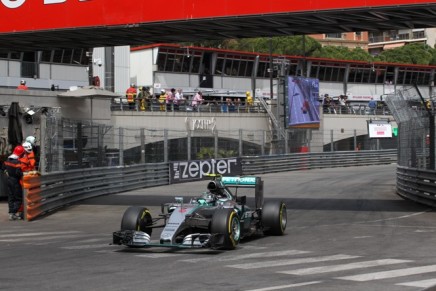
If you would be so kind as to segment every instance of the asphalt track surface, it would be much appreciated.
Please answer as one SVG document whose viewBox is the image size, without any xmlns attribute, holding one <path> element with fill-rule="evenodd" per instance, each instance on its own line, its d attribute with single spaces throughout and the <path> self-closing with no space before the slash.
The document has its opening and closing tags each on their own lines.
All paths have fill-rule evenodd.
<svg viewBox="0 0 436 291">
<path fill-rule="evenodd" d="M 5 201 L 0 201 L 0 290 L 245 290 L 249 291 L 285 290 L 424 290 L 436 284 L 436 213 L 430 208 L 404 200 L 395 194 L 395 165 L 387 165 L 313 170 L 262 175 L 265 182 L 265 199 L 281 199 L 287 203 L 288 226 L 284 237 L 260 237 L 244 241 L 233 251 L 153 249 L 131 249 L 121 246 L 111 245 L 112 232 L 118 230 L 123 212 L 129 205 L 143 205 L 149 207 L 153 215 L 158 214 L 161 202 L 171 202 L 175 196 L 192 197 L 205 190 L 206 182 L 199 182 L 144 189 L 91 199 L 65 208 L 33 222 L 7 221 L 7 206 Z M 159 237 L 158 229 L 151 236 L 155 239 Z M 249 192 L 249 204 L 253 201 Z"/>
</svg>

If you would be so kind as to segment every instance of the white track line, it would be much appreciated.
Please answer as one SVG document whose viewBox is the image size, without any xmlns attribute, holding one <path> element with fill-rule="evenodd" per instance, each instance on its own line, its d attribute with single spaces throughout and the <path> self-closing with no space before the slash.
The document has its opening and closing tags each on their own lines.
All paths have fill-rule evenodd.
<svg viewBox="0 0 436 291">
<path fill-rule="evenodd" d="M 396 284 L 396 285 L 413 287 L 426 288 L 428 288 L 436 285 L 436 279 L 428 279 L 430 280 L 413 281 L 409 282 L 401 283 Z"/>
<path fill-rule="evenodd" d="M 284 260 L 265 261 L 261 262 L 255 262 L 242 264 L 228 265 L 227 267 L 242 269 L 252 269 L 282 266 L 300 264 L 308 263 L 321 262 L 339 260 L 343 260 L 350 259 L 359 258 L 359 256 L 355 256 L 345 255 L 340 254 L 338 255 L 327 256 L 315 257 L 303 258 L 299 258 Z"/>
<path fill-rule="evenodd" d="M 287 271 L 281 271 L 276 273 L 290 274 L 293 275 L 308 275 L 324 273 L 330 272 L 334 272 L 348 270 L 373 267 L 387 265 L 397 264 L 409 262 L 411 261 L 407 260 L 384 259 L 380 260 L 366 261 L 344 264 L 325 266 L 319 267 L 305 268 Z"/>
<path fill-rule="evenodd" d="M 217 256 L 216 261 L 233 261 L 247 259 L 254 259 L 263 258 L 278 257 L 290 255 L 296 255 L 310 253 L 309 251 L 289 250 L 285 251 L 264 252 L 245 254 L 232 256 L 218 257 Z M 191 262 L 210 261 L 216 258 L 212 258 L 209 256 L 210 257 L 206 257 L 190 259 L 182 260 L 186 262 Z"/>
<path fill-rule="evenodd" d="M 335 278 L 338 279 L 355 281 L 359 281 L 359 282 L 375 280 L 405 276 L 425 273 L 436 272 L 436 265 L 429 265 L 427 266 L 417 267 L 401 269 L 387 271 L 370 273 L 358 275 L 341 277 Z"/>
<path fill-rule="evenodd" d="M 304 286 L 316 284 L 322 283 L 322 281 L 313 281 L 311 282 L 307 282 L 292 284 L 288 285 L 274 286 L 263 288 L 258 289 L 254 289 L 246 290 L 247 291 L 264 291 L 277 290 L 291 288 Z"/>
</svg>

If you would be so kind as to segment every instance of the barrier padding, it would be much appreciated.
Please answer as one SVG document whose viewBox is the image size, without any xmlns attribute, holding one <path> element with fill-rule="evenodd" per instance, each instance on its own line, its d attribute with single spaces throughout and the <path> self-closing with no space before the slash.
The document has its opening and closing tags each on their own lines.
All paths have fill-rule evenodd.
<svg viewBox="0 0 436 291">
<path fill-rule="evenodd" d="M 25 194 L 24 201 L 24 219 L 28 221 L 35 219 L 40 213 L 40 203 L 42 199 L 41 196 L 42 191 L 41 190 L 40 173 L 36 171 L 32 171 L 30 172 L 26 172 L 23 178 L 23 188 Z"/>
</svg>

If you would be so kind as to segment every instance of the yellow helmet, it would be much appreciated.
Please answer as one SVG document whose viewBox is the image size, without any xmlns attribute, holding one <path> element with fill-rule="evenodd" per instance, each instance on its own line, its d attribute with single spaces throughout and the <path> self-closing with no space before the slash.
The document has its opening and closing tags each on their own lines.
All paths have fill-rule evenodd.
<svg viewBox="0 0 436 291">
<path fill-rule="evenodd" d="M 246 95 L 250 95 L 250 91 L 248 91 L 247 90 Z"/>
</svg>

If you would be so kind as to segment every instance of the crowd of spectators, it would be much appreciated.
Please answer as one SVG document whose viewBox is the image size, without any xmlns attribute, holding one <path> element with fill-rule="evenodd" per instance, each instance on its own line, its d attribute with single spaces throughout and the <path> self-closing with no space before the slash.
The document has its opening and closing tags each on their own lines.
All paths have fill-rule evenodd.
<svg viewBox="0 0 436 291">
<path fill-rule="evenodd" d="M 154 94 L 150 93 L 150 87 L 139 87 L 138 91 L 133 83 L 126 91 L 125 100 L 126 104 L 128 104 L 128 108 L 124 107 L 122 99 L 115 100 L 113 106 L 114 110 L 120 109 L 122 110 L 145 111 L 210 111 L 233 112 L 254 112 L 254 99 L 250 91 L 246 91 L 245 97 L 213 96 L 204 95 L 202 91 L 191 92 L 185 95 L 182 89 L 178 89 L 172 88 L 168 90 L 162 89 L 158 92 Z"/>
<path fill-rule="evenodd" d="M 361 114 L 372 115 L 381 114 L 383 115 L 390 114 L 387 107 L 383 101 L 377 101 L 373 98 L 368 102 L 350 102 L 347 95 L 341 95 L 333 97 L 329 96 L 329 94 L 325 94 L 324 96 L 320 97 L 323 113 L 328 114 L 356 114 L 363 115 Z"/>
</svg>

